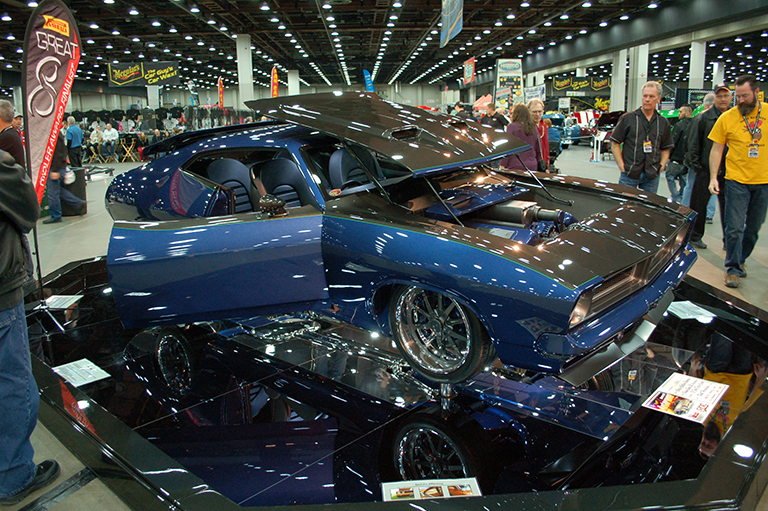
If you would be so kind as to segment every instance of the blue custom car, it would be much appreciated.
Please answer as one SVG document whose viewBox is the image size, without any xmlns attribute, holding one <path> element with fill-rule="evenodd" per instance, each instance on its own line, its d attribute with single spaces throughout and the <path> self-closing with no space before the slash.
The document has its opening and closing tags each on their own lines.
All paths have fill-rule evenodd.
<svg viewBox="0 0 768 511">
<path fill-rule="evenodd" d="M 366 93 L 335 93 L 260 100 L 248 104 L 258 113 L 278 120 L 185 133 L 149 149 L 167 155 L 114 178 L 105 198 L 114 222 L 108 254 L 109 277 L 121 318 L 127 329 L 313 309 L 342 321 L 393 337 L 407 361 L 424 376 L 441 383 L 470 379 L 497 355 L 504 365 L 562 375 L 596 359 L 634 336 L 646 315 L 679 283 L 697 257 L 687 242 L 693 214 L 689 209 L 641 191 L 587 180 L 529 174 L 493 167 L 498 160 L 531 148 L 507 134 L 442 114 L 402 106 Z"/>
</svg>

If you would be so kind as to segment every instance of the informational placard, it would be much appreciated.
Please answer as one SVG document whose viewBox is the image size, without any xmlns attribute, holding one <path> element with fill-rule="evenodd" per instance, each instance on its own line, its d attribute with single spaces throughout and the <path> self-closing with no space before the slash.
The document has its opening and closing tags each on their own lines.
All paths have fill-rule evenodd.
<svg viewBox="0 0 768 511">
<path fill-rule="evenodd" d="M 53 368 L 53 371 L 66 380 L 75 387 L 79 387 L 83 385 L 104 379 L 109 377 L 110 375 L 88 359 L 82 359 L 62 365 Z"/>
<path fill-rule="evenodd" d="M 671 303 L 667 310 L 668 313 L 672 314 L 682 320 L 691 319 L 695 319 L 703 323 L 710 323 L 716 316 L 711 312 L 687 300 L 685 301 L 676 301 Z"/>
<path fill-rule="evenodd" d="M 544 84 L 534 86 L 526 87 L 524 89 L 524 97 L 526 103 L 532 99 L 536 98 L 546 101 L 546 89 Z"/>
<path fill-rule="evenodd" d="M 565 110 L 569 110 L 571 106 L 571 101 L 570 97 L 565 97 L 563 98 L 559 98 L 558 101 L 558 108 L 562 110 L 565 109 Z"/>
<path fill-rule="evenodd" d="M 463 63 L 463 81 L 464 85 L 475 81 L 475 57 L 472 57 Z"/>
<path fill-rule="evenodd" d="M 413 481 L 387 482 L 382 484 L 383 501 L 409 501 L 427 499 L 481 496 L 481 492 L 475 477 L 471 478 L 444 479 Z"/>
<path fill-rule="evenodd" d="M 729 385 L 710 381 L 678 373 L 674 373 L 643 403 L 644 407 L 688 420 L 703 424 L 719 404 Z"/>
</svg>

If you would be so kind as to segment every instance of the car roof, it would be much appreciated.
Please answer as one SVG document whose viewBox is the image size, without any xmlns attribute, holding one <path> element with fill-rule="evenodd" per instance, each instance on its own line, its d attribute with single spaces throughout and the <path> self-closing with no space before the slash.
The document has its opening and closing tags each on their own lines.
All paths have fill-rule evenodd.
<svg viewBox="0 0 768 511">
<path fill-rule="evenodd" d="M 489 162 L 530 149 L 529 145 L 505 132 L 452 116 L 383 100 L 376 94 L 364 92 L 336 92 L 272 98 L 246 102 L 247 106 L 260 115 L 303 126 L 358 144 L 390 157 L 419 176 L 440 174 L 457 168 Z"/>
</svg>

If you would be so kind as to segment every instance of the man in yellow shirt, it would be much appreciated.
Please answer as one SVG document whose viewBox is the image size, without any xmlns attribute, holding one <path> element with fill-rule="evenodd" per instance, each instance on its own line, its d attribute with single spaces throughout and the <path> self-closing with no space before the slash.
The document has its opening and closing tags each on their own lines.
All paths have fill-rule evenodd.
<svg viewBox="0 0 768 511">
<path fill-rule="evenodd" d="M 725 286 L 735 289 L 746 274 L 743 265 L 755 247 L 759 231 L 765 219 L 768 206 L 768 137 L 763 137 L 763 131 L 768 125 L 768 104 L 759 101 L 756 79 L 753 75 L 743 75 L 737 79 L 735 88 L 737 105 L 721 115 L 709 135 L 713 143 L 710 155 L 710 194 L 725 193 L 725 244 L 726 252 L 725 265 L 726 269 Z M 717 178 L 717 171 L 726 143 L 728 147 L 726 159 L 725 190 L 720 190 Z"/>
</svg>

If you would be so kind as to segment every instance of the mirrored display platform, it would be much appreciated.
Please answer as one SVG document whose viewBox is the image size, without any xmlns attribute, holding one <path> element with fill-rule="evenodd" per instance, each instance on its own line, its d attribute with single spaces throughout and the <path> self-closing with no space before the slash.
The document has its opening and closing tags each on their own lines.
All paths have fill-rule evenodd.
<svg viewBox="0 0 768 511">
<path fill-rule="evenodd" d="M 296 506 L 311 509 L 332 504 L 341 509 L 366 509 L 366 503 L 382 500 L 381 482 L 401 480 L 476 477 L 484 496 L 451 502 L 451 509 L 482 509 L 499 505 L 556 509 L 590 507 L 596 509 L 677 508 L 754 507 L 768 480 L 763 462 L 768 436 L 768 399 L 763 395 L 768 355 L 766 314 L 691 279 L 684 280 L 667 312 L 644 346 L 577 388 L 555 377 L 521 371 L 495 363 L 471 381 L 449 389 L 452 396 L 412 373 L 388 338 L 336 322 L 320 311 L 132 331 L 123 330 L 111 296 L 104 259 L 69 264 L 45 279 L 45 292 L 51 306 L 42 309 L 29 297 L 28 322 L 35 374 L 42 393 L 40 419 L 125 501 L 138 509 L 231 509 Z M 640 406 L 671 375 L 676 373 L 730 385 L 722 404 L 704 425 Z M 95 379 L 74 387 L 52 371 L 87 359 L 98 371 L 82 367 L 78 377 Z M 417 503 L 423 510 L 449 504 L 436 499 Z M 413 509 L 407 502 L 394 502 L 392 508 Z"/>
</svg>

